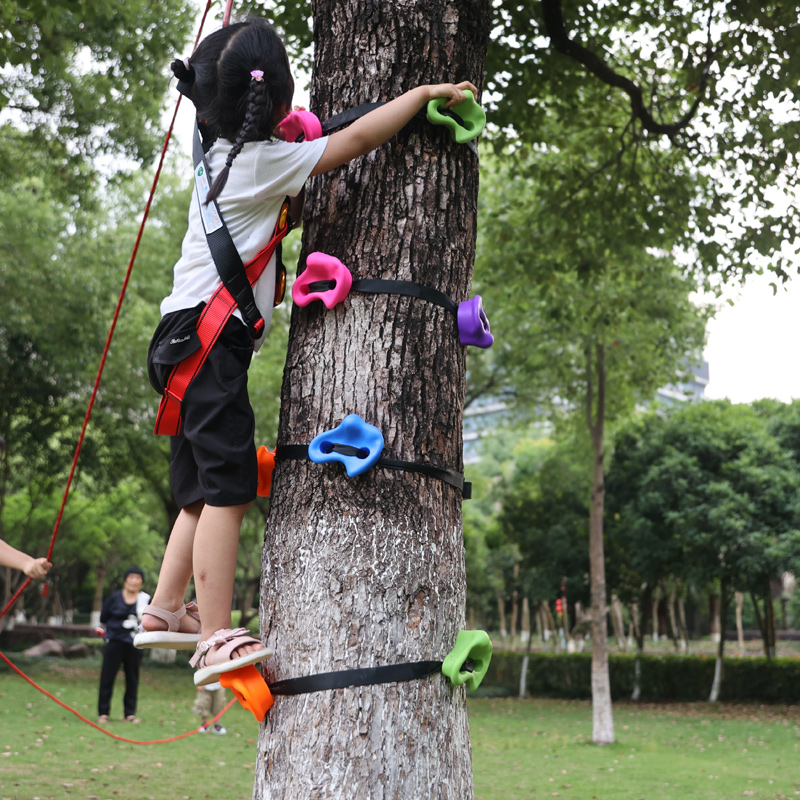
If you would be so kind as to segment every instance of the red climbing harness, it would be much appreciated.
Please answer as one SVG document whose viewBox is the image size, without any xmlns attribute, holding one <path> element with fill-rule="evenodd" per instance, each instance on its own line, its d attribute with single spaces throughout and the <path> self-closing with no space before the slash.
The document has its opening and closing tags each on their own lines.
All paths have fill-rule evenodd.
<svg viewBox="0 0 800 800">
<path fill-rule="evenodd" d="M 200 347 L 173 368 L 168 378 L 158 411 L 154 432 L 161 435 L 179 435 L 182 426 L 181 403 L 191 382 L 199 372 L 228 320 L 237 306 L 237 302 L 222 284 L 204 308 L 198 320 L 197 329 Z M 288 202 L 284 201 L 272 239 L 244 268 L 249 283 L 252 287 L 261 276 L 281 241 L 291 229 L 288 213 Z M 280 304 L 285 286 L 285 272 L 279 268 L 276 274 L 275 305 Z"/>
</svg>

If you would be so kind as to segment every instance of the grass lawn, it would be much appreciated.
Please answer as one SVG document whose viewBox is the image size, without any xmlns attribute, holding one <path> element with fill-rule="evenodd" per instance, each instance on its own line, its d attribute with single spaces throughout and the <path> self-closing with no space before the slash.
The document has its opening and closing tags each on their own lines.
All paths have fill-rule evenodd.
<svg viewBox="0 0 800 800">
<path fill-rule="evenodd" d="M 688 705 L 643 706 L 623 703 L 615 705 L 616 745 L 601 748 L 591 745 L 591 704 L 583 701 L 484 699 L 470 701 L 476 800 L 523 800 L 552 797 L 586 800 L 709 800 L 750 797 L 768 800 L 800 797 L 800 708 Z M 228 735 L 196 735 L 174 743 L 145 747 L 114 741 L 81 722 L 0 664 L 0 799 L 22 800 L 78 798 L 92 800 L 250 800 L 257 728 L 252 715 L 235 705 L 223 718 Z M 156 667 L 144 662 L 139 706 L 140 726 L 114 721 L 107 728 L 118 735 L 144 740 L 164 738 L 196 728 L 199 723 L 191 709 L 195 694 L 188 669 Z M 36 681 L 94 721 L 100 657 L 76 662 L 11 658 Z M 120 720 L 123 680 L 118 676 L 111 716 Z"/>
</svg>

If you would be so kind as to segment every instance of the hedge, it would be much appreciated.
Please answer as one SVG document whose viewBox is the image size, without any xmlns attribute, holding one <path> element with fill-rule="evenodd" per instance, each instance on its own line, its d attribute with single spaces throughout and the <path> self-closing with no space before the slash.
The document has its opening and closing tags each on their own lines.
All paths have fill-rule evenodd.
<svg viewBox="0 0 800 800">
<path fill-rule="evenodd" d="M 720 700 L 724 702 L 755 702 L 793 704 L 800 703 L 800 659 L 784 658 L 769 661 L 765 658 L 748 657 L 744 658 L 725 658 Z M 640 656 L 641 668 L 641 700 L 645 702 L 694 701 L 707 701 L 714 680 L 715 656 L 693 655 L 645 655 Z M 527 678 L 527 693 L 531 695 L 578 699 L 591 698 L 591 653 L 559 654 L 548 652 L 531 652 L 529 660 Z M 510 696 L 518 694 L 523 654 L 515 652 L 495 651 L 487 674 L 475 696 Z M 636 654 L 610 653 L 609 664 L 612 700 L 629 700 L 633 691 Z"/>
</svg>

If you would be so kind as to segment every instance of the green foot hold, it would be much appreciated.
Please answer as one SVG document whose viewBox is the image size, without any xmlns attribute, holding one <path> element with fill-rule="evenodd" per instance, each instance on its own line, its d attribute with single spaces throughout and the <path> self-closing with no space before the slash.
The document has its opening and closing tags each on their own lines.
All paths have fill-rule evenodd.
<svg viewBox="0 0 800 800">
<path fill-rule="evenodd" d="M 483 130 L 486 120 L 485 112 L 475 101 L 471 90 L 465 90 L 466 100 L 451 109 L 445 108 L 446 98 L 439 98 L 429 101 L 427 108 L 427 118 L 432 124 L 443 125 L 449 129 L 451 137 L 455 142 L 463 144 L 477 137 Z"/>
<path fill-rule="evenodd" d="M 492 649 L 491 640 L 486 632 L 478 630 L 471 631 L 460 631 L 457 636 L 455 647 L 445 658 L 440 671 L 456 686 L 464 684 L 471 690 L 477 689 L 486 674 L 491 659 Z"/>
</svg>

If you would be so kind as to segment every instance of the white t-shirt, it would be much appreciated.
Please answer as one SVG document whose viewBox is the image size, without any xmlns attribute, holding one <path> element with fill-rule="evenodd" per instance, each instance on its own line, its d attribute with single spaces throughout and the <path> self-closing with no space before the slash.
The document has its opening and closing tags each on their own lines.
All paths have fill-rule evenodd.
<svg viewBox="0 0 800 800">
<path fill-rule="evenodd" d="M 227 182 L 217 200 L 220 211 L 243 263 L 249 262 L 271 239 L 284 198 L 297 196 L 322 155 L 327 143 L 326 136 L 312 141 L 297 143 L 289 143 L 279 140 L 246 143 L 232 164 Z M 181 257 L 174 267 L 173 291 L 161 303 L 161 314 L 192 308 L 202 302 L 207 302 L 222 283 L 209 249 L 201 218 L 197 190 L 192 193 L 187 232 L 183 241 Z M 254 287 L 255 302 L 265 321 L 265 333 L 255 344 L 255 350 L 260 347 L 269 329 L 273 310 L 276 260 L 274 255 Z M 229 140 L 219 139 L 206 155 L 212 179 L 222 171 L 232 144 Z M 241 320 L 239 309 L 233 313 Z"/>
</svg>

